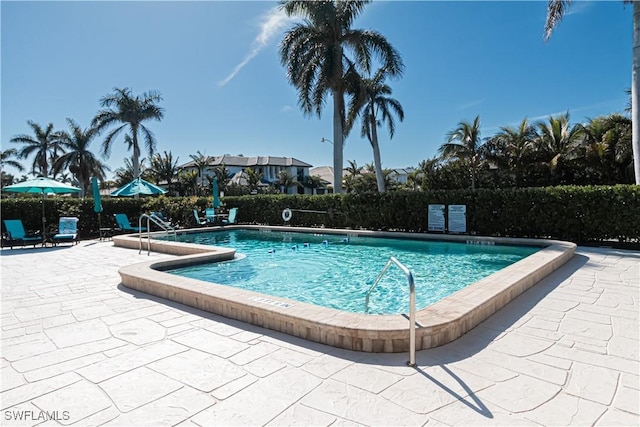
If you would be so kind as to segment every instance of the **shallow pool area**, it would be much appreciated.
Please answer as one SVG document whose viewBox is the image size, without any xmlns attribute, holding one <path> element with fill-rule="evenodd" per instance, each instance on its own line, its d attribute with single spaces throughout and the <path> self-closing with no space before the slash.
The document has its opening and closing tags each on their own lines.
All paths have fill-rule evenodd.
<svg viewBox="0 0 640 427">
<path fill-rule="evenodd" d="M 420 310 L 483 278 L 528 256 L 541 248 L 532 246 L 481 245 L 465 243 L 340 235 L 259 230 L 224 230 L 210 232 L 182 234 L 177 241 L 230 248 L 236 250 L 235 260 L 194 265 L 168 270 L 172 274 L 230 286 L 349 312 L 377 314 L 407 314 L 409 307 L 409 289 L 405 275 L 399 270 L 390 270 L 370 293 L 369 304 L 365 304 L 368 291 L 389 258 L 393 256 L 412 271 L 416 286 L 416 308 Z"/>
<path fill-rule="evenodd" d="M 234 260 L 236 249 L 170 240 L 148 239 L 146 233 L 141 240 L 137 235 L 114 236 L 114 246 L 142 249 L 178 255 L 170 259 L 140 263 L 122 267 L 119 272 L 123 286 L 220 315 L 309 340 L 347 349 L 369 352 L 405 352 L 410 350 L 409 321 L 406 314 L 366 314 L 334 309 L 278 296 L 172 274 L 170 270 L 208 263 Z M 470 330 L 571 259 L 577 246 L 570 242 L 535 239 L 498 238 L 462 235 L 439 235 L 412 233 L 237 225 L 180 231 L 179 240 L 188 239 L 183 235 L 208 231 L 226 231 L 249 230 L 264 232 L 302 232 L 329 235 L 335 239 L 349 238 L 380 237 L 387 239 L 458 242 L 474 246 L 510 245 L 535 247 L 536 252 L 483 278 L 420 310 L 415 315 L 415 350 L 427 349 L 451 342 Z"/>
</svg>

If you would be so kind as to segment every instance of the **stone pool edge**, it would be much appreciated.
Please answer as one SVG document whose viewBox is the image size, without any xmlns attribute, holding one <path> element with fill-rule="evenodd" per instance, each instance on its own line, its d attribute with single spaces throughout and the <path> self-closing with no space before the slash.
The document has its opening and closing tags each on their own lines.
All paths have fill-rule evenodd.
<svg viewBox="0 0 640 427">
<path fill-rule="evenodd" d="M 196 263 L 228 260 L 233 258 L 235 251 L 226 248 L 167 241 L 150 240 L 151 250 L 180 256 L 174 259 L 139 263 L 119 268 L 123 286 L 230 318 L 320 343 L 347 349 L 368 352 L 405 352 L 409 350 L 409 321 L 402 315 L 371 315 L 346 312 L 227 286 L 208 283 L 167 273 L 165 269 Z M 576 249 L 575 243 L 552 240 L 502 238 L 461 235 L 439 235 L 431 234 L 306 228 L 251 226 L 227 226 L 223 229 L 253 229 L 392 238 L 405 237 L 410 234 L 412 239 L 526 245 L 542 247 L 539 251 L 487 277 L 416 313 L 416 350 L 427 349 L 451 342 L 473 328 L 572 258 Z M 115 246 L 139 249 L 140 241 L 137 235 L 113 237 Z M 214 231 L 222 227 L 210 227 L 202 229 L 190 229 L 183 232 Z M 142 249 L 147 250 L 146 238 Z"/>
</svg>

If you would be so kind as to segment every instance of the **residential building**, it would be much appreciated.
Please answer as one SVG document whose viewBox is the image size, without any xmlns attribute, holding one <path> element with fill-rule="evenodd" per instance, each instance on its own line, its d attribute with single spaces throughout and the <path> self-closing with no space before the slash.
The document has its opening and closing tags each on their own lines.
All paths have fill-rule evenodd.
<svg viewBox="0 0 640 427">
<path fill-rule="evenodd" d="M 261 185 L 266 186 L 270 185 L 277 181 L 280 172 L 285 171 L 295 178 L 300 184 L 304 183 L 309 175 L 309 170 L 312 165 L 291 157 L 261 156 L 254 156 L 250 157 L 240 156 L 223 155 L 221 156 L 209 156 L 207 167 L 203 172 L 203 178 L 207 176 L 214 177 L 213 168 L 224 165 L 229 172 L 232 182 L 242 185 L 246 184 L 246 176 L 243 172 L 249 167 L 253 170 L 263 175 Z M 300 194 L 311 193 L 310 189 L 300 185 L 290 187 L 286 189 L 286 194 Z M 193 160 L 180 166 L 183 170 L 199 172 Z"/>
</svg>

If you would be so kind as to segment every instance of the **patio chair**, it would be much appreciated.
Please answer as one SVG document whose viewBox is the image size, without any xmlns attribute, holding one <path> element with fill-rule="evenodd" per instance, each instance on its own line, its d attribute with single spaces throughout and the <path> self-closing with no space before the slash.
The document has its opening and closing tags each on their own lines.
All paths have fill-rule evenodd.
<svg viewBox="0 0 640 427">
<path fill-rule="evenodd" d="M 236 223 L 236 217 L 238 209 L 239 208 L 233 208 L 229 210 L 229 214 L 227 219 L 223 219 L 222 222 L 223 225 L 234 224 Z"/>
<path fill-rule="evenodd" d="M 211 224 L 215 223 L 216 219 L 215 209 L 213 208 L 208 208 L 206 209 L 205 210 L 205 220 L 207 224 Z"/>
<path fill-rule="evenodd" d="M 146 227 L 139 227 L 131 225 L 127 216 L 123 213 L 115 213 L 114 216 L 118 227 L 121 231 L 126 232 L 142 232 L 146 231 Z"/>
<path fill-rule="evenodd" d="M 26 233 L 23 225 L 20 219 L 3 220 L 3 221 L 7 235 L 7 242 L 12 249 L 14 245 L 19 245 L 23 246 L 29 244 L 37 245 L 35 244 L 43 244 L 43 236 L 38 233 L 34 233 L 30 234 Z"/>
<path fill-rule="evenodd" d="M 76 217 L 60 217 L 59 222 L 58 233 L 52 237 L 52 242 L 55 246 L 57 243 L 70 242 L 73 246 L 74 242 L 76 245 L 78 241 L 78 230 L 77 226 L 79 219 Z"/>
<path fill-rule="evenodd" d="M 207 224 L 207 220 L 205 216 L 205 218 L 200 218 L 200 217 L 197 210 L 195 209 L 193 209 L 194 218 L 195 218 L 196 225 L 205 225 Z"/>
</svg>

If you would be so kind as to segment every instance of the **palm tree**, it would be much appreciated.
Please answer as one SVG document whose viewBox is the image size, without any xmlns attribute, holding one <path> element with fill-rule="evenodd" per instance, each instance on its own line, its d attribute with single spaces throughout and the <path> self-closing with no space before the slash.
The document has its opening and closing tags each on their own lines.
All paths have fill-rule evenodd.
<svg viewBox="0 0 640 427">
<path fill-rule="evenodd" d="M 632 148 L 633 154 L 635 183 L 640 185 L 640 76 L 637 75 L 640 68 L 640 1 L 624 0 L 624 3 L 633 3 L 633 42 L 632 53 L 633 57 L 632 64 L 631 105 L 632 129 Z M 555 27 L 560 23 L 572 1 L 573 0 L 548 0 L 547 17 L 545 25 L 545 41 L 549 40 Z"/>
<path fill-rule="evenodd" d="M 385 192 L 385 181 L 382 169 L 377 129 L 383 122 L 387 123 L 391 140 L 395 131 L 395 124 L 393 119 L 392 112 L 396 114 L 401 122 L 404 118 L 404 112 L 400 103 L 395 99 L 388 96 L 393 90 L 384 82 L 386 75 L 386 69 L 380 68 L 373 78 L 365 78 L 360 80 L 361 83 L 353 95 L 348 114 L 347 129 L 351 127 L 356 117 L 360 115 L 362 123 L 361 136 L 368 139 L 373 149 L 376 180 L 379 193 Z"/>
<path fill-rule="evenodd" d="M 32 128 L 34 136 L 24 134 L 13 137 L 10 141 L 15 143 L 19 143 L 24 145 L 18 152 L 19 158 L 26 158 L 32 154 L 35 153 L 31 168 L 33 174 L 39 174 L 45 177 L 49 175 L 50 167 L 50 157 L 52 154 L 54 144 L 59 138 L 59 133 L 55 132 L 51 122 L 44 128 L 40 125 L 32 121 L 27 121 L 28 125 Z"/>
<path fill-rule="evenodd" d="M 132 160 L 128 158 L 124 158 L 124 166 L 116 169 L 115 171 L 115 180 L 118 186 L 122 186 L 136 179 L 135 170 Z M 145 159 L 140 159 L 138 166 L 138 176 L 144 179 L 147 178 L 147 169 L 145 163 Z"/>
<path fill-rule="evenodd" d="M 305 186 L 311 189 L 311 193 L 313 194 L 317 194 L 317 188 L 319 188 L 322 184 L 322 178 L 318 175 L 314 175 L 312 176 L 307 176 L 305 179 Z"/>
<path fill-rule="evenodd" d="M 353 190 L 353 186 L 357 178 L 360 174 L 360 169 L 357 164 L 355 160 L 349 160 L 348 162 L 349 166 L 344 169 L 349 173 L 344 179 L 345 187 L 346 192 L 350 192 Z"/>
<path fill-rule="evenodd" d="M 558 178 L 562 174 L 564 165 L 569 160 L 574 157 L 575 150 L 584 139 L 584 128 L 580 125 L 570 126 L 569 117 L 569 112 L 554 117 L 549 117 L 548 122 L 541 121 L 536 124 L 539 135 L 536 146 L 536 152 L 548 166 L 550 172 Z"/>
<path fill-rule="evenodd" d="M 258 186 L 261 181 L 263 177 L 263 174 L 258 172 L 258 171 L 251 168 L 252 167 L 247 167 L 245 171 L 247 182 L 249 187 L 251 191 L 256 191 L 258 188 Z"/>
<path fill-rule="evenodd" d="M 13 167 L 14 168 L 21 172 L 25 169 L 24 168 L 21 163 L 12 159 L 18 156 L 18 152 L 16 148 L 11 148 L 0 152 L 0 171 L 3 171 L 5 166 Z"/>
<path fill-rule="evenodd" d="M 230 173 L 225 164 L 221 164 L 213 169 L 215 175 L 218 180 L 219 191 L 226 191 L 227 188 L 231 179 Z"/>
<path fill-rule="evenodd" d="M 297 179 L 291 173 L 286 170 L 283 170 L 278 173 L 278 178 L 277 182 L 281 189 L 284 194 L 288 194 L 289 188 L 297 184 Z"/>
<path fill-rule="evenodd" d="M 299 102 L 304 113 L 309 115 L 315 112 L 320 118 L 326 96 L 330 93 L 333 99 L 333 147 L 334 193 L 342 193 L 343 145 L 345 135 L 345 104 L 344 97 L 348 76 L 355 72 L 356 65 L 365 73 L 369 74 L 373 53 L 380 59 L 389 76 L 401 76 L 404 67 L 400 55 L 390 44 L 383 35 L 375 31 L 355 29 L 350 27 L 371 0 L 346 0 L 325 1 L 283 0 L 280 5 L 288 16 L 301 17 L 305 20 L 286 32 L 280 44 L 280 61 L 286 67 L 288 80 L 298 90 Z"/>
<path fill-rule="evenodd" d="M 586 144 L 582 147 L 583 151 L 582 155 L 587 169 L 593 169 L 604 178 L 604 184 L 612 184 L 632 181 L 626 172 L 632 163 L 631 136 L 631 122 L 628 118 L 618 114 L 598 117 L 589 121 L 584 127 L 586 139 Z"/>
<path fill-rule="evenodd" d="M 155 120 L 160 121 L 163 117 L 163 109 L 156 104 L 163 99 L 158 92 L 153 91 L 137 96 L 133 96 L 129 88 L 114 88 L 114 93 L 107 95 L 100 100 L 101 107 L 106 108 L 98 112 L 92 122 L 91 126 L 96 127 L 99 133 L 111 125 L 120 125 L 108 133 L 102 145 L 102 151 L 105 156 L 109 155 L 112 143 L 119 133 L 127 126 L 130 134 L 128 141 L 125 137 L 125 141 L 133 152 L 132 158 L 133 178 L 140 178 L 140 148 L 138 140 L 139 133 L 143 134 L 145 145 L 151 158 L 157 145 L 154 135 L 143 123 L 149 120 Z"/>
<path fill-rule="evenodd" d="M 200 183 L 198 184 L 202 187 L 204 187 L 204 172 L 207 167 L 209 163 L 209 156 L 205 155 L 198 150 L 196 154 L 189 155 L 198 171 L 198 175 Z"/>
<path fill-rule="evenodd" d="M 487 146 L 488 159 L 506 168 L 514 174 L 517 187 L 521 184 L 523 172 L 534 149 L 534 144 L 538 137 L 535 126 L 530 123 L 525 117 L 517 127 L 509 126 L 501 127 L 499 132 L 487 141 Z"/>
<path fill-rule="evenodd" d="M 481 159 L 481 149 L 482 147 L 480 135 L 480 116 L 477 116 L 472 123 L 463 121 L 459 123 L 457 127 L 448 133 L 448 142 L 443 144 L 439 149 L 442 159 L 457 159 L 464 162 L 469 162 L 470 166 L 471 182 L 471 188 L 475 190 L 475 184 L 478 166 Z"/>
<path fill-rule="evenodd" d="M 60 134 L 60 145 L 68 150 L 54 162 L 53 169 L 54 174 L 58 173 L 67 167 L 69 171 L 76 178 L 81 187 L 80 197 L 84 197 L 87 193 L 89 189 L 91 176 L 95 176 L 101 181 L 105 180 L 105 170 L 109 170 L 108 166 L 101 162 L 89 149 L 91 142 L 98 133 L 96 128 L 83 129 L 73 120 L 67 117 L 67 122 L 71 132 L 69 133 L 63 131 Z"/>
<path fill-rule="evenodd" d="M 173 159 L 172 152 L 164 151 L 162 155 L 156 154 L 151 158 L 149 170 L 149 175 L 157 185 L 158 184 L 163 181 L 167 183 L 167 187 L 170 189 L 174 179 L 178 174 L 179 169 L 178 166 L 178 162 L 179 158 Z"/>
</svg>

